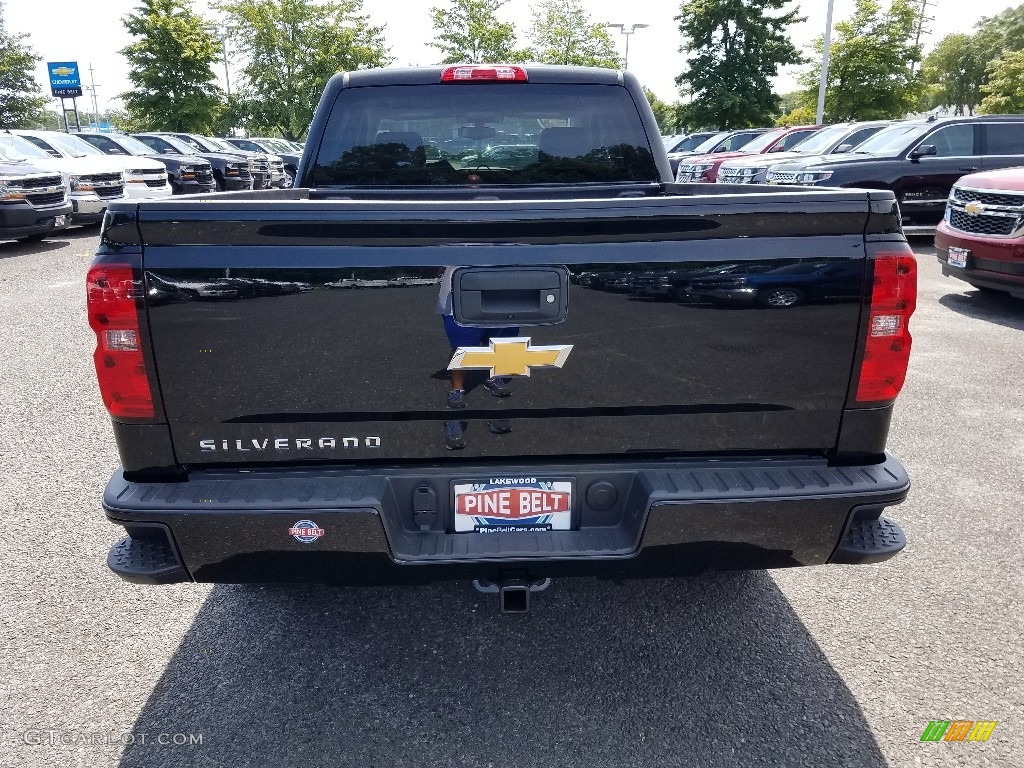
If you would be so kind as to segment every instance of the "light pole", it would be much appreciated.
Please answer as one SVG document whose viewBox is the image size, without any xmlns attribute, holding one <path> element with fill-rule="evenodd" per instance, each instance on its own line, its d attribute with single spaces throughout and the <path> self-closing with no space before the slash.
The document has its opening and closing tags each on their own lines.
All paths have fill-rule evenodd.
<svg viewBox="0 0 1024 768">
<path fill-rule="evenodd" d="M 615 28 L 619 29 L 620 33 L 626 36 L 626 41 L 624 63 L 623 69 L 628 69 L 628 62 L 630 38 L 638 29 L 648 28 L 649 24 L 634 24 L 627 30 L 625 24 L 617 23 L 607 23 L 603 25 L 607 28 Z"/>
<path fill-rule="evenodd" d="M 231 28 L 227 27 L 222 28 L 219 26 L 211 25 L 204 27 L 204 30 L 215 36 L 221 44 L 225 71 L 226 96 L 230 99 L 231 94 L 228 64 L 228 56 L 226 46 L 227 35 L 231 32 Z"/>
<path fill-rule="evenodd" d="M 823 45 L 823 54 L 819 87 L 818 99 L 816 117 L 816 124 L 820 126 L 823 122 L 829 60 L 834 4 L 834 0 L 829 0 L 827 14 L 827 19 Z"/>
</svg>

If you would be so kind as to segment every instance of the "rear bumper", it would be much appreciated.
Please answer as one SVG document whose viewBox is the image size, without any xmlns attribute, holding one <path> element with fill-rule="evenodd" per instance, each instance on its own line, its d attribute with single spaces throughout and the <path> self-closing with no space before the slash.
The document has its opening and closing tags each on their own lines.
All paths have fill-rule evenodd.
<svg viewBox="0 0 1024 768">
<path fill-rule="evenodd" d="M 130 537 L 114 546 L 108 561 L 115 572 L 133 582 L 320 582 L 357 585 L 420 583 L 450 579 L 504 580 L 510 574 L 529 579 L 563 576 L 626 578 L 683 576 L 710 570 L 774 568 L 835 562 L 864 563 L 887 559 L 903 548 L 902 532 L 879 516 L 886 507 L 903 502 L 909 490 L 908 476 L 897 460 L 888 456 L 883 463 L 854 467 L 829 467 L 822 461 L 769 460 L 737 462 L 649 463 L 643 466 L 579 465 L 503 468 L 501 474 L 575 478 L 575 531 L 450 534 L 450 482 L 494 475 L 494 467 L 466 467 L 459 471 L 417 468 L 380 474 L 367 471 L 194 472 L 186 483 L 133 483 L 117 472 L 107 486 L 102 504 L 110 521 L 123 525 Z M 312 541 L 301 543 L 288 530 L 307 520 L 322 532 Z M 434 498 L 433 514 L 412 500 Z"/>
<path fill-rule="evenodd" d="M 997 238 L 962 234 L 951 228 L 943 221 L 936 230 L 935 245 L 944 275 L 962 280 L 976 286 L 1005 291 L 1024 299 L 1024 237 L 1008 238 Z M 965 269 L 948 265 L 949 247 L 963 248 L 971 252 Z"/>
</svg>

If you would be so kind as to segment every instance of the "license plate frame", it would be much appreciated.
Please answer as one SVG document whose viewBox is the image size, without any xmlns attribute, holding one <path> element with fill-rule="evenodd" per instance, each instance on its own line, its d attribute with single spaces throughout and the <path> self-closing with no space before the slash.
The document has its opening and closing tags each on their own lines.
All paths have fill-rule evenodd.
<svg viewBox="0 0 1024 768">
<path fill-rule="evenodd" d="M 451 481 L 452 533 L 529 533 L 573 530 L 575 526 L 575 477 L 536 477 L 523 475 L 493 476 L 488 477 L 466 478 Z"/>
<path fill-rule="evenodd" d="M 962 269 L 966 269 L 968 265 L 971 254 L 971 250 L 953 246 L 951 246 L 948 251 L 947 262 L 950 267 L 954 267 Z"/>
</svg>

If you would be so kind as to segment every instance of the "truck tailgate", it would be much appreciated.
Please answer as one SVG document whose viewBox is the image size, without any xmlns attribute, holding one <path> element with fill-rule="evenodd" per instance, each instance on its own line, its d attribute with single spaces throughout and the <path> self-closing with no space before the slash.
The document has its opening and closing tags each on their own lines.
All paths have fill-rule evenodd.
<svg viewBox="0 0 1024 768">
<path fill-rule="evenodd" d="M 148 203 L 139 208 L 148 319 L 158 382 L 178 461 L 188 465 L 322 460 L 348 462 L 516 457 L 727 454 L 735 453 L 823 455 L 835 447 L 855 357 L 866 269 L 864 232 L 869 213 L 868 193 L 825 190 L 818 195 L 786 193 L 546 202 L 502 201 L 395 202 L 275 200 Z M 452 363 L 476 365 L 466 372 L 466 408 L 446 407 Z M 445 446 L 445 427 L 456 420 L 466 445 L 456 453 Z M 483 384 L 492 372 L 505 376 L 511 395 L 497 398 Z M 441 313 L 448 308 L 462 319 L 454 350 Z M 450 277 L 458 300 L 447 302 L 445 285 Z"/>
</svg>

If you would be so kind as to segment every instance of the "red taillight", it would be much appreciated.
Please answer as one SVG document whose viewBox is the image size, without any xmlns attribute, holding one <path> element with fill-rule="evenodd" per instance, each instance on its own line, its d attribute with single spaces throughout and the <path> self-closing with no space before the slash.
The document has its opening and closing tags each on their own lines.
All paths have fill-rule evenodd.
<svg viewBox="0 0 1024 768">
<path fill-rule="evenodd" d="M 907 248 L 897 252 L 880 252 L 873 260 L 873 285 L 863 358 L 857 385 L 856 402 L 862 404 L 892 401 L 899 393 L 904 383 L 909 361 L 912 340 L 909 330 L 909 321 L 916 305 L 917 289 L 917 274 L 916 261 L 911 250 Z"/>
<path fill-rule="evenodd" d="M 523 67 L 507 65 L 458 65 L 448 67 L 443 70 L 441 76 L 441 82 L 501 81 L 506 82 L 528 82 L 527 71 Z"/>
<path fill-rule="evenodd" d="M 141 337 L 136 309 L 137 286 L 131 266 L 122 264 L 92 266 L 87 275 L 87 305 L 89 322 L 98 339 L 94 359 L 101 394 L 108 411 L 115 417 L 152 418 L 155 414 L 152 396 L 141 348 Z"/>
</svg>

